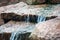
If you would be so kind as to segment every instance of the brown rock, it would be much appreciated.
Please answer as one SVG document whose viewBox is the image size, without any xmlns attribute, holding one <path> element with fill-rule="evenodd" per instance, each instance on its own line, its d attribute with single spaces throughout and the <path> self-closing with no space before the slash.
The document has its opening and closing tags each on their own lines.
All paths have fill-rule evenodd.
<svg viewBox="0 0 60 40">
<path fill-rule="evenodd" d="M 0 40 L 9 40 L 10 39 L 10 35 L 12 34 L 9 33 L 0 33 Z"/>
<path fill-rule="evenodd" d="M 2 18 L 1 19 L 1 14 L 0 17 L 0 25 L 4 24 L 4 22 Z"/>
<path fill-rule="evenodd" d="M 51 0 L 51 3 L 60 3 L 60 0 Z"/>
<path fill-rule="evenodd" d="M 45 0 L 37 0 L 38 3 L 45 3 Z"/>
<path fill-rule="evenodd" d="M 0 19 L 0 25 L 3 25 L 4 23 L 3 19 Z"/>
<path fill-rule="evenodd" d="M 45 3 L 45 0 L 27 0 L 26 2 L 29 4 L 38 4 Z"/>
<path fill-rule="evenodd" d="M 7 0 L 0 0 L 0 6 L 5 6 L 9 3 L 8 2 Z"/>
</svg>

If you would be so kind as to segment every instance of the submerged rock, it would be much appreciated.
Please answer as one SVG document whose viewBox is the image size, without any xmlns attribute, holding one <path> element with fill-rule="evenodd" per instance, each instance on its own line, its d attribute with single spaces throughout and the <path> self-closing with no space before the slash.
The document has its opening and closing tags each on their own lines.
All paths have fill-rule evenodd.
<svg viewBox="0 0 60 40">
<path fill-rule="evenodd" d="M 36 27 L 29 37 L 32 39 L 30 40 L 60 40 L 60 17 L 58 17 L 47 21 L 38 23 L 36 26 Z"/>
</svg>

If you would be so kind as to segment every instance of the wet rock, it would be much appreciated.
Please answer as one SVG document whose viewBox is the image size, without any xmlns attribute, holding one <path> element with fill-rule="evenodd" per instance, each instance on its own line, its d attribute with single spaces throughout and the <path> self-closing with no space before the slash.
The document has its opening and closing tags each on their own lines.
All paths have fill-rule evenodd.
<svg viewBox="0 0 60 40">
<path fill-rule="evenodd" d="M 4 23 L 7 23 L 8 22 L 15 17 L 16 18 L 15 16 L 17 15 L 13 13 L 1 13 L 1 17 L 4 21 Z"/>
<path fill-rule="evenodd" d="M 48 20 L 56 18 L 58 16 L 53 16 L 49 17 L 46 17 L 46 20 Z"/>
<path fill-rule="evenodd" d="M 9 40 L 10 39 L 10 35 L 12 34 L 9 33 L 0 33 L 0 40 Z"/>
<path fill-rule="evenodd" d="M 37 23 L 37 20 L 38 16 L 36 15 L 29 15 L 29 22 L 36 23 Z"/>
<path fill-rule="evenodd" d="M 4 20 L 2 19 L 0 19 L 0 26 L 4 24 Z"/>
<path fill-rule="evenodd" d="M 20 15 L 13 13 L 1 13 L 1 17 L 4 21 L 4 23 L 6 23 L 10 21 L 10 20 L 17 21 L 28 22 L 26 21 L 33 23 L 37 23 L 38 18 L 39 16 L 38 15 L 34 15 L 30 14 L 29 17 L 26 13 L 26 15 Z M 52 19 L 58 17 L 56 16 L 49 16 L 51 17 L 46 17 L 46 20 Z M 29 19 L 29 20 L 28 21 L 28 19 Z"/>
<path fill-rule="evenodd" d="M 30 40 L 29 37 L 30 33 L 26 32 L 28 33 L 23 33 L 19 34 L 19 35 L 17 39 L 18 40 Z M 17 34 L 14 39 L 15 40 L 17 36 Z"/>
<path fill-rule="evenodd" d="M 10 40 L 10 37 L 11 37 L 11 33 L 13 33 L 14 32 L 15 33 L 18 30 L 18 31 L 21 31 L 17 33 L 17 35 L 14 36 L 14 39 L 16 39 L 15 37 L 17 37 L 17 40 L 20 40 L 21 39 L 21 40 L 29 40 L 29 36 L 32 30 L 35 28 L 35 24 L 32 23 L 26 23 L 26 22 L 15 22 L 15 21 L 11 21 L 5 24 L 0 26 L 0 33 L 1 35 L 0 35 L 0 39 L 2 39 L 2 40 Z M 16 36 L 19 35 L 18 37 Z M 22 32 L 21 34 L 20 32 Z M 19 33 L 19 34 L 18 33 Z M 12 38 L 13 38 L 13 37 Z M 22 38 L 21 38 L 22 37 Z"/>
<path fill-rule="evenodd" d="M 4 20 L 1 18 L 1 14 L 0 16 L 0 26 L 4 24 Z"/>
<path fill-rule="evenodd" d="M 37 24 L 36 27 L 32 33 L 31 32 L 30 38 L 33 40 L 35 39 L 40 40 L 40 39 L 43 40 L 43 39 L 46 40 L 60 40 L 60 17 L 55 18 L 44 22 L 42 22 Z"/>
<path fill-rule="evenodd" d="M 11 37 L 11 33 L 0 33 L 0 40 L 10 40 L 10 37 Z M 29 35 L 30 35 L 30 33 L 22 33 L 22 34 L 19 34 L 18 39 L 17 40 L 29 40 Z M 15 36 L 15 37 L 17 37 Z M 21 37 L 22 37 L 22 38 Z M 21 39 L 20 38 L 21 38 Z"/>
<path fill-rule="evenodd" d="M 9 22 L 5 24 L 0 26 L 0 33 L 5 33 L 3 32 L 9 33 L 17 31 L 22 31 L 23 33 L 24 30 L 29 32 L 33 30 L 35 28 L 35 24 L 34 23 L 24 22 L 19 22 L 13 21 L 9 21 Z"/>
<path fill-rule="evenodd" d="M 27 22 L 28 21 L 33 23 L 37 23 L 37 20 L 38 16 L 36 15 L 28 15 L 30 16 L 26 15 L 20 15 L 13 13 L 1 13 L 1 17 L 4 21 L 6 23 L 10 21 L 10 20 L 17 21 L 23 21 Z M 29 20 L 26 19 L 30 18 L 29 19 Z"/>
</svg>

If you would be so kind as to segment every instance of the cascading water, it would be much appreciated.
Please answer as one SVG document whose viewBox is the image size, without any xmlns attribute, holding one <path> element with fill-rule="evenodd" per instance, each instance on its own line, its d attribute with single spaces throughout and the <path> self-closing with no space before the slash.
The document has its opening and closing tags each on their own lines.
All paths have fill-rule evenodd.
<svg viewBox="0 0 60 40">
<path fill-rule="evenodd" d="M 24 36 L 25 33 L 29 33 L 30 31 L 30 34 L 33 30 L 35 28 L 31 25 L 29 25 L 28 21 L 29 23 L 29 14 L 26 18 L 25 16 L 25 20 L 27 24 L 27 27 L 23 28 L 19 28 L 14 32 L 12 32 L 10 39 L 11 40 L 23 40 Z M 37 22 L 45 21 L 45 17 L 41 16 L 38 16 Z M 24 40 L 25 40 L 25 39 L 24 38 Z"/>
<path fill-rule="evenodd" d="M 0 10 L 1 12 L 6 12 L 6 13 L 13 12 L 18 14 L 20 14 L 20 13 L 31 13 L 32 14 L 32 13 L 35 14 L 35 12 L 37 12 L 37 10 L 35 11 L 35 9 L 34 8 L 31 8 L 32 10 L 31 10 L 32 12 L 30 12 L 30 10 L 28 9 L 28 5 L 25 4 L 25 3 L 19 3 L 19 4 L 17 4 L 14 6 L 15 5 L 7 6 L 7 7 L 0 7 Z M 25 40 L 25 39 L 23 39 L 25 36 L 23 34 L 30 32 L 31 33 L 35 27 L 35 26 L 29 25 L 28 21 L 29 22 L 29 14 L 28 15 L 27 17 L 25 17 L 25 21 L 27 23 L 27 26 L 25 28 L 20 28 L 20 27 L 18 29 L 13 32 L 12 33 L 10 38 L 10 40 Z M 56 13 L 57 12 L 58 14 L 57 15 L 59 15 L 60 13 L 59 14 L 57 9 L 53 9 L 53 8 L 59 8 L 60 7 L 60 3 L 59 6 L 58 5 L 52 5 L 52 6 L 51 5 L 48 5 L 47 7 L 42 7 L 43 10 L 38 10 L 38 11 L 40 11 L 40 14 L 42 14 L 42 15 L 40 15 L 38 14 L 37 23 L 42 22 L 42 21 L 45 21 L 45 17 L 44 16 L 46 16 L 46 15 L 52 15 L 53 11 L 54 10 L 54 13 Z M 3 34 L 4 30 L 3 29 L 5 28 L 2 29 L 0 26 L 0 32 L 2 32 Z M 40 9 L 39 7 L 38 9 Z M 1 31 L 1 30 L 3 30 L 3 31 Z M 4 8 L 6 8 L 4 9 Z M 25 6 L 26 5 L 26 6 Z M 2 9 L 2 10 L 1 9 Z M 34 10 L 33 10 L 34 9 Z M 33 11 L 34 11 L 34 12 Z M 60 11 L 59 11 L 60 12 Z M 37 13 L 36 14 L 37 14 Z M 24 25 L 23 25 L 24 26 Z M 3 36 L 3 35 L 2 36 Z M 5 39 L 4 39 L 5 40 Z"/>
<path fill-rule="evenodd" d="M 28 16 L 25 18 L 25 21 L 27 23 L 28 26 L 24 28 L 19 28 L 15 32 L 12 32 L 11 37 L 10 37 L 10 40 L 26 40 L 24 39 L 25 36 L 23 34 L 30 32 L 31 33 L 33 31 L 34 27 L 32 25 L 28 25 L 28 22 L 29 22 L 29 13 Z M 44 8 L 44 10 L 42 10 L 42 15 L 40 15 L 38 14 L 37 23 L 42 22 L 42 21 L 45 21 L 46 18 L 44 16 L 50 13 L 53 11 L 52 9 L 53 7 L 50 8 L 50 7 Z M 41 10 L 40 11 L 41 11 Z M 41 13 L 41 12 L 40 12 Z M 24 25 L 23 26 L 24 26 Z"/>
<path fill-rule="evenodd" d="M 27 22 L 29 22 L 29 15 L 25 17 L 25 22 L 26 22 L 28 26 L 25 28 L 18 28 L 17 31 L 13 32 L 10 38 L 10 40 L 23 40 L 24 36 L 25 33 L 29 32 L 32 28 L 33 27 L 27 27 L 29 26 Z M 18 37 L 19 37 L 19 38 L 18 39 Z M 24 38 L 24 40 L 25 40 L 25 39 Z"/>
<path fill-rule="evenodd" d="M 41 15 L 42 16 L 38 16 L 37 24 L 39 22 L 45 21 L 46 18 L 45 17 Z"/>
</svg>

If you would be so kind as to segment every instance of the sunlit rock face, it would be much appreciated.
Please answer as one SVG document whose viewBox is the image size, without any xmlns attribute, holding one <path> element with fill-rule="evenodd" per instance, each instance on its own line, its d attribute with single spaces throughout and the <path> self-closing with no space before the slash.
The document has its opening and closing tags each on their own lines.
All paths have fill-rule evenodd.
<svg viewBox="0 0 60 40">
<path fill-rule="evenodd" d="M 31 40 L 60 40 L 60 17 L 56 17 L 58 18 L 53 19 L 43 22 L 41 22 L 37 24 L 35 29 L 34 30 L 31 34 L 30 36 Z"/>
</svg>

